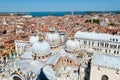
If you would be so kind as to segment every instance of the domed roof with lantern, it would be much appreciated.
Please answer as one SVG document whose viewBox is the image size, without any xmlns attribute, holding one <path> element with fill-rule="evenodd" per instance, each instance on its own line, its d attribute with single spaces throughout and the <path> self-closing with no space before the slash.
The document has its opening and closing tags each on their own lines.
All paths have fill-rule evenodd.
<svg viewBox="0 0 120 80">
<path fill-rule="evenodd" d="M 56 47 L 60 45 L 60 34 L 59 33 L 54 31 L 55 30 L 51 30 L 51 31 L 47 33 L 45 38 L 46 40 L 47 41 L 48 41 L 51 47 Z"/>
<path fill-rule="evenodd" d="M 50 32 L 46 34 L 46 40 L 49 41 L 53 41 L 60 40 L 60 37 L 59 33 L 58 33 L 54 31 L 50 31 Z"/>
<path fill-rule="evenodd" d="M 40 39 L 34 43 L 32 47 L 32 51 L 34 55 L 35 54 L 39 56 L 42 56 L 50 54 L 50 46 L 48 42 L 44 40 Z"/>
<path fill-rule="evenodd" d="M 39 40 L 39 36 L 33 35 L 31 36 L 30 37 L 29 42 L 32 44 L 37 41 Z"/>
<path fill-rule="evenodd" d="M 80 50 L 79 43 L 78 41 L 72 38 L 71 39 L 67 41 L 65 47 L 66 51 L 73 52 L 79 51 Z"/>
</svg>

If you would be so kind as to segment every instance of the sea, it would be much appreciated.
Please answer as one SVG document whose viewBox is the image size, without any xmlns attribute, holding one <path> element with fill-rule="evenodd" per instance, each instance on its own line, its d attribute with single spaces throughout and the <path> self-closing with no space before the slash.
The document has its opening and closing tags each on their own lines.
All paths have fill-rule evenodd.
<svg viewBox="0 0 120 80">
<path fill-rule="evenodd" d="M 55 11 L 57 12 L 53 11 L 55 12 L 0 12 L 0 14 L 11 14 L 24 15 L 32 15 L 34 17 L 38 16 L 37 17 L 51 16 L 59 16 L 72 15 L 72 14 L 75 15 L 82 15 L 96 13 L 96 14 L 99 13 L 104 13 L 102 14 L 106 13 L 115 14 L 120 14 L 120 11 L 73 11 L 75 12 L 71 11 Z"/>
</svg>

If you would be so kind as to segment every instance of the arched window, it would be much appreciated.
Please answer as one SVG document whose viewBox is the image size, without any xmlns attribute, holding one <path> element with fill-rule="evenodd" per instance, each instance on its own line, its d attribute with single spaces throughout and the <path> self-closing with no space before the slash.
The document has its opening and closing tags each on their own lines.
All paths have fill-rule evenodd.
<svg viewBox="0 0 120 80">
<path fill-rule="evenodd" d="M 112 40 L 115 41 L 115 39 Z"/>
<path fill-rule="evenodd" d="M 67 63 L 69 63 L 69 60 L 67 58 Z"/>
<path fill-rule="evenodd" d="M 20 77 L 16 76 L 15 77 L 14 75 L 13 80 L 22 80 Z"/>
<path fill-rule="evenodd" d="M 119 51 L 117 51 L 117 54 L 119 54 Z"/>
<path fill-rule="evenodd" d="M 109 80 L 108 76 L 107 75 L 103 75 L 101 78 L 101 80 Z"/>
</svg>

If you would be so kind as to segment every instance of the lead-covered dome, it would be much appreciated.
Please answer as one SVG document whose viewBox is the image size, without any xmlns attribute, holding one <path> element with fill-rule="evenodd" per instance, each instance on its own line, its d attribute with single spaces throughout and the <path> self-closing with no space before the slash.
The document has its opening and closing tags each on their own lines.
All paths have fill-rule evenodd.
<svg viewBox="0 0 120 80">
<path fill-rule="evenodd" d="M 46 39 L 49 43 L 51 47 L 59 46 L 60 44 L 60 37 L 59 33 L 55 32 L 56 31 L 52 31 L 46 34 Z"/>
<path fill-rule="evenodd" d="M 49 54 L 50 52 L 50 46 L 48 42 L 44 40 L 39 40 L 33 44 L 32 49 L 33 54 L 36 54 L 38 56 L 44 56 Z"/>
<path fill-rule="evenodd" d="M 72 41 L 72 39 L 67 41 L 65 46 L 66 48 L 65 49 L 70 52 L 75 52 L 80 50 L 79 43 L 78 41 L 73 39 Z"/>
<path fill-rule="evenodd" d="M 59 31 L 60 37 L 60 44 L 65 44 L 67 40 L 67 37 L 65 32 L 61 31 Z"/>
<path fill-rule="evenodd" d="M 39 36 L 30 36 L 29 42 L 32 44 L 35 42 L 37 42 L 39 40 Z"/>
</svg>

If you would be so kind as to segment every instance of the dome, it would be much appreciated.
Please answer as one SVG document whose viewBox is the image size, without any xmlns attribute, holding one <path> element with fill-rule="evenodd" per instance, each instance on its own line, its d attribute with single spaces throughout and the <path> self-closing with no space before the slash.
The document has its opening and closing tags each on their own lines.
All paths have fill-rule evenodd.
<svg viewBox="0 0 120 80">
<path fill-rule="evenodd" d="M 29 40 L 30 43 L 32 44 L 37 41 L 39 40 L 39 36 L 31 36 Z"/>
<path fill-rule="evenodd" d="M 32 47 L 33 54 L 34 53 L 36 53 L 36 55 L 41 56 L 48 55 L 50 52 L 50 46 L 48 42 L 46 41 L 38 40 L 40 41 L 35 42 Z"/>
<path fill-rule="evenodd" d="M 60 42 L 61 44 L 66 42 L 67 38 L 66 33 L 61 31 L 59 32 L 60 36 Z"/>
<path fill-rule="evenodd" d="M 75 51 L 79 51 L 80 50 L 79 46 L 79 42 L 75 40 L 68 40 L 66 43 L 66 50 L 69 51 L 74 52 Z"/>
<path fill-rule="evenodd" d="M 56 46 L 60 44 L 60 37 L 59 33 L 57 33 L 53 31 L 54 32 L 50 32 L 46 34 L 46 40 L 49 42 L 50 46 Z"/>
<path fill-rule="evenodd" d="M 54 33 L 50 32 L 52 33 L 47 33 L 46 36 L 46 40 L 51 41 L 53 41 L 60 40 L 60 36 L 59 33 L 52 32 Z"/>
</svg>

